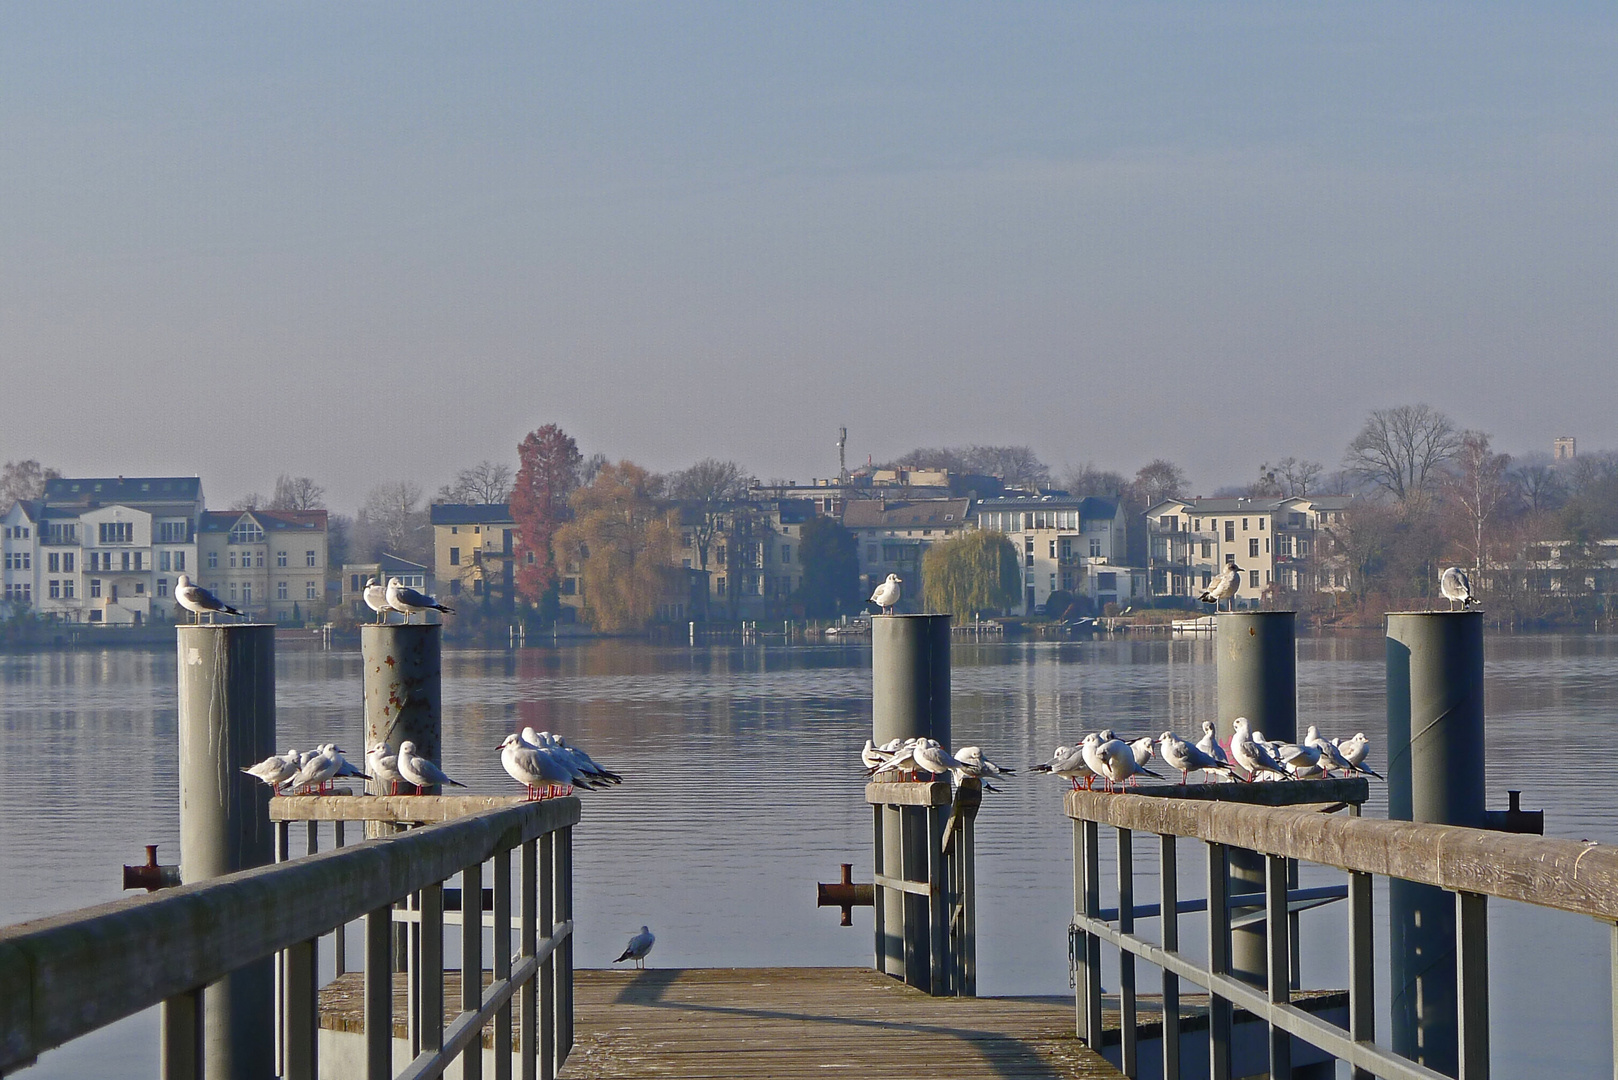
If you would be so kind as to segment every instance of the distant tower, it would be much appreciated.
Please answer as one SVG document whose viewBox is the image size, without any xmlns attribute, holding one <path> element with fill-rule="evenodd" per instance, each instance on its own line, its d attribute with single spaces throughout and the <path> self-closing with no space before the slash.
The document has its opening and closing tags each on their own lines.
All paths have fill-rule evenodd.
<svg viewBox="0 0 1618 1080">
<path fill-rule="evenodd" d="M 846 485 L 848 480 L 848 473 L 846 467 L 846 453 L 847 431 L 846 427 L 840 427 L 837 445 L 839 457 L 839 485 Z"/>
<path fill-rule="evenodd" d="M 1571 436 L 1564 436 L 1553 439 L 1553 456 L 1556 461 L 1572 460 L 1576 458 L 1576 438 Z"/>
</svg>

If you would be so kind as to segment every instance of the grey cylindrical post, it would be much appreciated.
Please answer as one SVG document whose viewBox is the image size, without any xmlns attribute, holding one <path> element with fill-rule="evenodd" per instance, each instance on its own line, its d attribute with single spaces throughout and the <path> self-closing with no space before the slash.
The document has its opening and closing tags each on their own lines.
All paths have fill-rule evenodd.
<svg viewBox="0 0 1618 1080">
<path fill-rule="evenodd" d="M 441 626 L 437 624 L 380 625 L 372 624 L 361 626 L 364 691 L 365 746 L 385 740 L 396 753 L 403 741 L 414 741 L 416 753 L 441 765 Z M 366 787 L 371 794 L 388 794 L 373 780 Z"/>
<path fill-rule="evenodd" d="M 896 738 L 929 737 L 950 746 L 950 617 L 946 615 L 899 615 L 872 617 L 873 709 L 873 740 L 879 745 Z M 927 898 L 896 894 L 893 890 L 883 890 L 885 936 L 877 969 L 930 990 L 930 966 Z M 883 808 L 884 869 L 888 875 L 898 876 L 903 854 L 902 876 L 916 881 L 925 877 L 928 864 L 927 812 L 926 808 Z"/>
<path fill-rule="evenodd" d="M 1389 614 L 1387 629 L 1387 769 L 1390 819 L 1480 827 L 1484 825 L 1484 705 L 1482 612 L 1434 612 Z M 1434 1069 L 1454 1075 L 1458 1067 L 1457 969 L 1454 898 L 1439 888 L 1390 879 L 1393 1049 Z"/>
<path fill-rule="evenodd" d="M 1236 718 L 1247 717 L 1252 728 L 1270 739 L 1292 741 L 1297 734 L 1295 613 L 1290 611 L 1224 612 L 1216 615 L 1216 664 L 1218 691 L 1218 730 L 1222 739 L 1230 739 Z M 1267 936 L 1262 923 L 1232 931 L 1230 960 L 1232 975 L 1258 985 L 1267 984 Z M 1229 851 L 1230 894 L 1261 894 L 1265 887 L 1265 867 L 1262 855 L 1234 848 Z M 1255 897 L 1254 906 L 1262 905 L 1262 897 Z"/>
<path fill-rule="evenodd" d="M 177 626 L 181 877 L 188 884 L 273 862 L 273 828 L 268 816 L 269 788 L 241 771 L 275 752 L 274 625 L 223 624 Z M 273 959 L 254 961 L 205 989 L 203 997 L 203 1050 L 206 1075 L 269 1080 L 275 1061 Z"/>
</svg>

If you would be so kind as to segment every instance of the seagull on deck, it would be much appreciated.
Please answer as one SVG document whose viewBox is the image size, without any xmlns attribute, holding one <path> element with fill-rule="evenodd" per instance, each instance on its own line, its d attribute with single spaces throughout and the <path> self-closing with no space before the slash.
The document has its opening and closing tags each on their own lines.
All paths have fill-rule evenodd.
<svg viewBox="0 0 1618 1080">
<path fill-rule="evenodd" d="M 291 782 L 294 790 L 303 789 L 305 793 L 323 793 L 329 781 L 336 776 L 339 768 L 339 760 L 333 744 L 325 744 L 315 750 L 312 756 L 305 758 Z"/>
<path fill-rule="evenodd" d="M 1221 762 L 1200 748 L 1170 731 L 1163 731 L 1158 740 L 1159 753 L 1164 762 L 1182 772 L 1182 784 L 1187 782 L 1189 771 L 1202 770 L 1205 783 L 1210 773 L 1221 773 L 1228 777 L 1235 777 L 1235 770 L 1226 762 Z"/>
<path fill-rule="evenodd" d="M 1450 602 L 1450 610 L 1455 610 L 1455 606 L 1458 602 L 1463 610 L 1475 605 L 1480 607 L 1480 601 L 1473 595 L 1468 575 L 1461 567 L 1453 566 L 1443 571 L 1440 580 L 1440 591 L 1444 598 Z"/>
<path fill-rule="evenodd" d="M 1341 755 L 1356 771 L 1366 773 L 1380 780 L 1384 778 L 1365 764 L 1369 746 L 1369 740 L 1363 732 L 1358 732 L 1352 738 L 1335 740 L 1334 744 Z"/>
<path fill-rule="evenodd" d="M 366 756 L 366 763 L 374 780 L 379 784 L 388 784 L 390 794 L 398 794 L 399 784 L 406 782 L 397 766 L 397 756 L 385 740 L 369 745 Z"/>
<path fill-rule="evenodd" d="M 372 576 L 368 581 L 363 591 L 362 596 L 365 603 L 371 610 L 377 614 L 377 624 L 384 624 L 388 622 L 387 614 L 393 610 L 387 599 L 387 587 L 383 585 L 378 577 Z"/>
<path fill-rule="evenodd" d="M 1213 603 L 1218 611 L 1220 602 L 1233 600 L 1241 585 L 1242 568 L 1231 562 L 1217 577 L 1216 576 L 1198 597 L 1200 603 Z"/>
<path fill-rule="evenodd" d="M 621 962 L 627 959 L 635 961 L 637 967 L 644 968 L 644 959 L 650 951 L 655 943 L 655 937 L 646 925 L 643 925 L 639 933 L 630 938 L 625 950 L 613 963 Z"/>
<path fill-rule="evenodd" d="M 1257 779 L 1262 771 L 1283 779 L 1287 777 L 1287 771 L 1275 758 L 1265 745 L 1256 740 L 1250 728 L 1250 721 L 1245 717 L 1238 717 L 1234 723 L 1234 731 L 1231 743 L 1231 756 L 1240 767 L 1247 771 L 1252 779 Z"/>
<path fill-rule="evenodd" d="M 243 768 L 241 771 L 260 780 L 272 789 L 272 793 L 298 773 L 302 758 L 298 751 L 289 749 L 284 755 L 273 755 L 249 768 Z"/>
<path fill-rule="evenodd" d="M 890 573 L 884 582 L 877 586 L 869 601 L 876 604 L 882 609 L 882 614 L 891 614 L 893 609 L 899 602 L 902 596 L 901 579 L 897 574 Z"/>
<path fill-rule="evenodd" d="M 1322 770 L 1328 773 L 1333 769 L 1345 773 L 1351 773 L 1356 771 L 1333 743 L 1319 735 L 1317 725 L 1310 724 L 1302 744 L 1319 750 L 1320 758 L 1319 763 Z"/>
<path fill-rule="evenodd" d="M 1087 791 L 1092 787 L 1094 778 L 1106 778 L 1107 770 L 1099 754 L 1100 747 L 1114 740 L 1109 729 L 1100 733 L 1091 733 L 1086 735 L 1079 747 L 1083 760 L 1092 775 L 1086 782 Z"/>
<path fill-rule="evenodd" d="M 1218 740 L 1215 725 L 1212 721 L 1202 721 L 1203 737 L 1196 743 L 1195 748 L 1221 764 L 1228 766 L 1230 761 L 1228 756 Z"/>
<path fill-rule="evenodd" d="M 1095 752 L 1103 767 L 1099 772 L 1108 781 L 1108 790 L 1113 790 L 1140 775 L 1144 775 L 1159 779 L 1164 778 L 1138 763 L 1133 746 L 1120 740 L 1114 739 L 1101 744 Z"/>
<path fill-rule="evenodd" d="M 424 613 L 430 610 L 446 613 L 454 613 L 454 609 L 438 603 L 435 598 L 426 595 L 414 589 L 404 586 L 400 578 L 392 577 L 386 589 L 386 599 L 389 607 L 406 615 L 407 623 L 416 612 Z"/>
<path fill-rule="evenodd" d="M 1070 781 L 1074 790 L 1078 790 L 1080 778 L 1093 782 L 1094 775 L 1085 762 L 1081 748 L 1063 745 L 1056 748 L 1050 761 L 1032 766 L 1030 771 L 1047 772 Z"/>
<path fill-rule="evenodd" d="M 980 778 L 999 777 L 1015 774 L 1015 769 L 999 765 L 984 756 L 980 746 L 966 746 L 958 749 L 955 753 L 956 758 L 962 763 L 968 775 L 976 776 Z"/>
<path fill-rule="evenodd" d="M 207 613 L 212 624 L 214 614 L 222 612 L 240 617 L 244 617 L 241 611 L 225 603 L 207 589 L 191 583 L 187 574 L 179 574 L 174 591 L 175 600 L 184 608 L 194 614 L 196 622 L 201 622 L 201 616 Z"/>
<path fill-rule="evenodd" d="M 529 800 L 550 797 L 558 792 L 569 793 L 573 786 L 573 772 L 554 756 L 525 745 L 518 734 L 510 734 L 501 743 L 501 762 L 507 773 L 527 788 Z"/>
<path fill-rule="evenodd" d="M 415 786 L 419 792 L 426 787 L 446 785 L 460 787 L 466 786 L 451 779 L 434 763 L 429 759 L 416 753 L 413 741 L 406 740 L 401 744 L 397 758 L 397 767 L 404 780 Z"/>
</svg>

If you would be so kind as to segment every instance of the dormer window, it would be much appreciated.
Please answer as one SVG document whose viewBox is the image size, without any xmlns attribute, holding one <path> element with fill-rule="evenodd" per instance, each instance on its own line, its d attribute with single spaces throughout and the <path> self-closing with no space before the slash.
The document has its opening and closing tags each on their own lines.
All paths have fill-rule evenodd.
<svg viewBox="0 0 1618 1080">
<path fill-rule="evenodd" d="M 264 532 L 257 522 L 249 517 L 244 517 L 235 524 L 229 533 L 229 543 L 235 545 L 262 543 L 264 539 Z"/>
</svg>

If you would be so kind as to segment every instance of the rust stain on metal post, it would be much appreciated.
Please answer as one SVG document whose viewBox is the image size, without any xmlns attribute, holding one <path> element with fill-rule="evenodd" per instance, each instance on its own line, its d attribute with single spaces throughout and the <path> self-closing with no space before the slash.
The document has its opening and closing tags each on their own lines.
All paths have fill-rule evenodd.
<svg viewBox="0 0 1618 1080">
<path fill-rule="evenodd" d="M 817 907 L 837 906 L 841 908 L 841 926 L 851 926 L 852 907 L 857 906 L 875 906 L 874 883 L 855 883 L 852 878 L 852 864 L 843 863 L 841 867 L 841 881 L 836 883 L 817 883 Z"/>
</svg>

